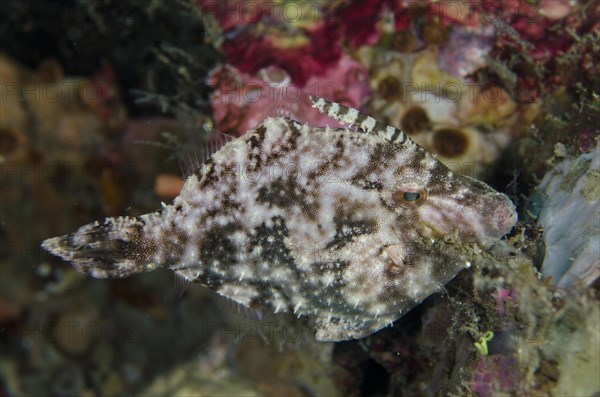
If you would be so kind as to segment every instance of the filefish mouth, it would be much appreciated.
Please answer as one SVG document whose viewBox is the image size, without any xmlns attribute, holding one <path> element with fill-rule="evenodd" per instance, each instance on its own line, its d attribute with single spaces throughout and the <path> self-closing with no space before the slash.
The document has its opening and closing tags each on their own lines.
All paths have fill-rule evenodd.
<svg viewBox="0 0 600 397">
<path fill-rule="evenodd" d="M 518 219 L 518 215 L 516 211 L 515 206 L 508 199 L 508 202 L 500 206 L 495 210 L 493 214 L 493 218 L 495 222 L 495 231 L 494 235 L 500 238 L 510 232 L 516 223 Z"/>
<path fill-rule="evenodd" d="M 481 231 L 474 241 L 484 248 L 488 249 L 495 244 L 504 236 L 510 232 L 518 220 L 518 216 L 515 208 L 511 201 L 505 196 L 500 198 L 500 202 L 494 204 L 493 208 L 491 208 L 486 212 L 489 214 L 485 222 Z"/>
<path fill-rule="evenodd" d="M 479 227 L 473 227 L 482 240 L 486 240 L 499 239 L 509 233 L 518 220 L 518 217 L 515 206 L 508 196 L 502 193 L 497 192 L 483 182 L 467 176 L 462 175 L 461 178 L 468 188 L 478 193 L 476 200 L 475 208 L 478 213 L 477 217 L 483 217 L 479 221 Z"/>
</svg>

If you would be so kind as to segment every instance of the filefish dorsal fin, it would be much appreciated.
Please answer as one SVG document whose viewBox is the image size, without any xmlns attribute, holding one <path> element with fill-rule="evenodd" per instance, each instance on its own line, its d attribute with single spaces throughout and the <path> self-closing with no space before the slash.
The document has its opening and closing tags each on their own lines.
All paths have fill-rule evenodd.
<svg viewBox="0 0 600 397">
<path fill-rule="evenodd" d="M 229 142 L 235 139 L 235 137 L 225 134 L 215 129 L 213 129 L 210 134 L 192 149 L 184 149 L 178 156 L 183 177 L 186 178 L 194 173 L 203 166 L 204 162 Z"/>
<path fill-rule="evenodd" d="M 352 108 L 332 102 L 320 97 L 311 96 L 310 99 L 314 108 L 343 124 L 356 127 L 361 131 L 367 134 L 375 134 L 388 141 L 398 144 L 413 144 L 412 140 L 400 130 L 392 126 L 387 126 L 379 122 L 373 118 L 361 112 L 356 109 Z"/>
</svg>

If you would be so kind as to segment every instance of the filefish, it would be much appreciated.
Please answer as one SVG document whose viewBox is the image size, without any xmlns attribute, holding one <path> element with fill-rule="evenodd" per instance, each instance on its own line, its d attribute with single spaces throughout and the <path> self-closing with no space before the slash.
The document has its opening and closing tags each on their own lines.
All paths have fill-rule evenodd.
<svg viewBox="0 0 600 397">
<path fill-rule="evenodd" d="M 321 98 L 311 97 L 313 106 L 349 128 L 312 127 L 285 117 L 268 118 L 241 137 L 229 140 L 188 177 L 178 197 L 158 211 L 140 216 L 109 218 L 82 226 L 73 233 L 45 240 L 42 245 L 48 251 L 72 263 L 75 269 L 97 278 L 124 277 L 162 267 L 171 269 L 187 280 L 204 285 L 244 306 L 267 308 L 277 313 L 286 312 L 307 317 L 318 341 L 339 341 L 365 337 L 390 324 L 434 292 L 438 291 L 469 263 L 462 246 L 473 245 L 484 249 L 509 232 L 517 220 L 515 207 L 508 197 L 480 181 L 455 174 L 397 128 L 385 125 L 358 111 Z"/>
</svg>

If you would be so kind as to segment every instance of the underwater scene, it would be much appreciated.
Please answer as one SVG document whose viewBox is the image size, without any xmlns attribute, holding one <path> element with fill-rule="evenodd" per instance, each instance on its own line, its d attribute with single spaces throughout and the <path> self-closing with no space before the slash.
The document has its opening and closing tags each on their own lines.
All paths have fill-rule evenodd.
<svg viewBox="0 0 600 397">
<path fill-rule="evenodd" d="M 600 397 L 600 2 L 593 0 L 44 0 L 4 0 L 0 11 L 0 397 L 19 396 L 378 396 L 513 396 Z"/>
</svg>

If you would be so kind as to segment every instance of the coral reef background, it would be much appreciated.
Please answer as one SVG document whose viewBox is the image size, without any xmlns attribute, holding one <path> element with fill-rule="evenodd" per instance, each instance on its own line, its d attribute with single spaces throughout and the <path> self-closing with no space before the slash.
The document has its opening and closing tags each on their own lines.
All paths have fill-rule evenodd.
<svg viewBox="0 0 600 397">
<path fill-rule="evenodd" d="M 600 394 L 600 315 L 598 303 L 600 256 L 600 5 L 594 1 L 555 0 L 479 2 L 384 0 L 302 1 L 177 0 L 129 1 L 112 0 L 45 2 L 35 0 L 3 1 L 0 28 L 0 395 L 144 395 L 391 396 L 466 395 L 591 396 Z M 267 116 L 284 115 L 315 125 L 337 125 L 311 108 L 307 95 L 318 95 L 362 110 L 384 122 L 400 127 L 457 173 L 481 179 L 511 196 L 518 207 L 520 221 L 507 239 L 487 252 L 468 252 L 472 267 L 387 329 L 361 340 L 334 344 L 316 343 L 298 319 L 281 319 L 235 307 L 202 287 L 180 285 L 170 272 L 158 271 L 122 280 L 95 280 L 74 272 L 69 265 L 41 251 L 40 241 L 105 216 L 143 214 L 176 196 L 197 155 L 211 147 L 207 139 L 212 128 L 238 137 Z"/>
</svg>

